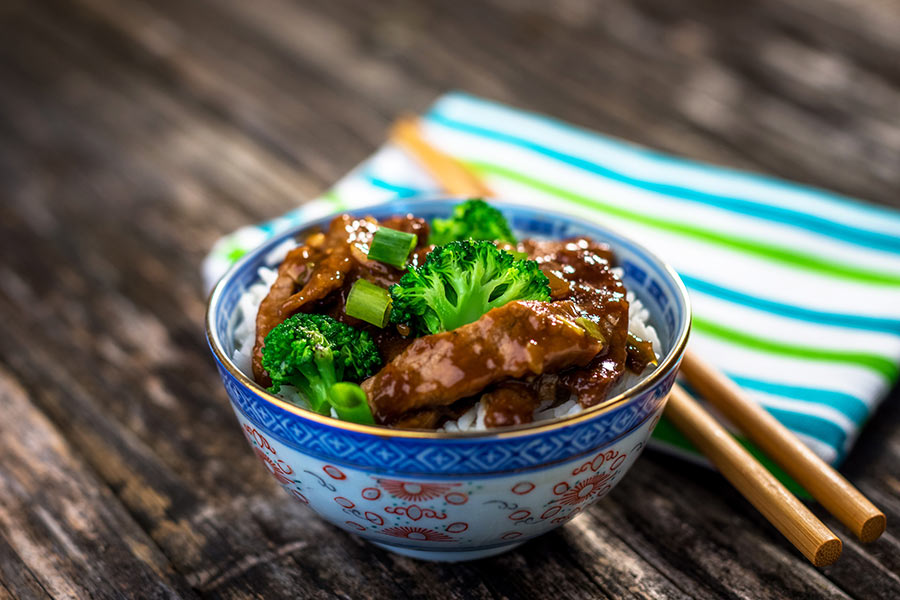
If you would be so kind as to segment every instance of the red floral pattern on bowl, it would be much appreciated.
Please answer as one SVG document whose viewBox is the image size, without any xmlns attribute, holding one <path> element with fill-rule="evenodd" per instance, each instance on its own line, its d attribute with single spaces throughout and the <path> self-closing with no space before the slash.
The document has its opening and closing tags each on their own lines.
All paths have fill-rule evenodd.
<svg viewBox="0 0 900 600">
<path fill-rule="evenodd" d="M 485 555 L 531 538 L 572 519 L 586 507 L 605 496 L 642 450 L 646 439 L 658 419 L 654 417 L 609 448 L 585 458 L 555 466 L 531 480 L 515 474 L 503 479 L 433 480 L 385 478 L 358 470 L 326 463 L 316 463 L 263 434 L 250 423 L 243 423 L 244 434 L 265 467 L 290 494 L 344 528 L 401 552 L 434 554 L 435 558 L 453 559 L 458 553 L 429 548 L 433 544 L 457 544 L 467 548 L 474 545 Z M 477 504 L 479 510 L 474 512 L 464 507 Z"/>
</svg>

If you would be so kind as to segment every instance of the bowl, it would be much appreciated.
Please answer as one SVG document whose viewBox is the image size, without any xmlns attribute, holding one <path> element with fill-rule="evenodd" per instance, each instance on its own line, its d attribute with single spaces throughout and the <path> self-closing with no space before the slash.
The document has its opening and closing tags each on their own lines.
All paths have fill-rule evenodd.
<svg viewBox="0 0 900 600">
<path fill-rule="evenodd" d="M 643 302 L 660 337 L 664 352 L 658 367 L 630 389 L 576 415 L 524 425 L 479 432 L 451 433 L 393 429 L 344 422 L 300 408 L 266 392 L 232 363 L 234 315 L 239 297 L 254 280 L 268 253 L 285 240 L 315 226 L 325 226 L 334 215 L 304 223 L 285 232 L 245 256 L 222 277 L 208 300 L 207 335 L 219 372 L 244 436 L 261 462 L 290 495 L 339 528 L 365 538 L 386 549 L 415 558 L 445 561 L 469 560 L 499 554 L 566 523 L 610 492 L 636 461 L 660 417 L 686 345 L 690 324 L 689 297 L 675 271 L 635 241 L 582 218 L 491 200 L 505 214 L 518 236 L 557 239 L 585 235 L 610 244 L 618 257 L 626 286 Z M 458 198 L 397 200 L 349 212 L 379 218 L 408 212 L 427 218 L 448 217 Z"/>
</svg>

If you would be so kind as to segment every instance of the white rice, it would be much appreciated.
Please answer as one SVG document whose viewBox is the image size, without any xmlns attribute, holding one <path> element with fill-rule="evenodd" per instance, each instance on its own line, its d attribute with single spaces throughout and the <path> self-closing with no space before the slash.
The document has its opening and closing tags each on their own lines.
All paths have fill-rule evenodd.
<svg viewBox="0 0 900 600">
<path fill-rule="evenodd" d="M 252 372 L 252 350 L 254 345 L 256 316 L 260 305 L 277 277 L 277 266 L 297 243 L 289 239 L 275 248 L 265 257 L 266 266 L 258 269 L 258 281 L 248 287 L 238 302 L 235 316 L 233 361 L 239 370 L 249 376 Z M 650 342 L 657 357 L 661 357 L 662 349 L 657 332 L 650 322 L 650 313 L 632 292 L 628 290 L 627 297 L 629 304 L 629 331 L 636 336 Z M 485 422 L 486 411 L 481 400 L 455 420 L 446 422 L 440 430 L 449 432 L 468 431 L 479 431 L 487 429 Z M 534 410 L 533 420 L 538 421 L 576 414 L 584 409 L 574 397 L 556 406 L 544 402 Z M 302 407 L 309 408 L 309 404 L 296 388 L 284 384 L 277 395 L 285 400 Z M 614 396 L 634 385 L 648 373 L 637 375 L 627 371 L 610 391 L 609 395 Z M 614 269 L 621 278 L 622 272 L 618 269 Z M 337 416 L 332 409 L 332 417 Z"/>
</svg>

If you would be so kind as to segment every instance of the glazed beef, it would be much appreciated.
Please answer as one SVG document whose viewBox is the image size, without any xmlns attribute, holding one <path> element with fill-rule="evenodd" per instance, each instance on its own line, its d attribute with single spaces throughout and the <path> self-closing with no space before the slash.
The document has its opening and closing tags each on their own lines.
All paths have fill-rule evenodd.
<svg viewBox="0 0 900 600">
<path fill-rule="evenodd" d="M 656 358 L 649 343 L 628 334 L 628 306 L 625 287 L 609 266 L 615 257 L 608 246 L 583 238 L 555 241 L 525 240 L 509 250 L 520 250 L 539 263 L 550 284 L 552 302 L 513 302 L 488 312 L 477 321 L 451 331 L 414 339 L 403 336 L 409 332 L 392 326 L 381 329 L 346 315 L 344 308 L 352 284 L 361 277 L 385 288 L 398 281 L 405 271 L 367 258 L 368 249 L 377 228 L 383 226 L 415 234 L 418 242 L 409 260 L 413 266 L 421 264 L 433 247 L 426 244 L 430 229 L 424 220 L 407 215 L 388 218 L 379 223 L 370 217 L 359 219 L 343 215 L 334 219 L 326 232 L 310 235 L 302 246 L 290 252 L 278 270 L 278 276 L 259 310 L 253 360 L 254 377 L 263 385 L 270 384 L 261 366 L 261 351 L 266 335 L 279 323 L 298 311 L 326 314 L 371 334 L 386 364 L 381 371 L 362 383 L 377 422 L 403 428 L 432 429 L 458 417 L 480 399 L 483 403 L 487 427 L 518 425 L 530 422 L 540 402 L 558 403 L 575 394 L 585 407 L 602 401 L 627 367 L 638 373 Z"/>
<path fill-rule="evenodd" d="M 377 422 L 390 425 L 409 411 L 449 405 L 461 398 L 471 396 L 496 381 L 557 371 L 571 366 L 588 364 L 604 347 L 604 341 L 594 337 L 576 321 L 585 315 L 576 303 L 569 301 L 551 302 L 515 301 L 489 311 L 477 321 L 453 330 L 418 338 L 380 371 L 362 384 Z"/>
<path fill-rule="evenodd" d="M 589 255 L 594 256 L 608 264 L 612 263 L 614 259 L 614 254 L 608 245 L 596 242 L 588 238 L 577 237 L 564 240 L 536 240 L 530 239 L 524 240 L 518 244 L 518 249 L 527 253 L 531 259 L 535 260 L 539 263 L 554 263 L 558 265 L 570 265 L 577 269 L 584 268 L 584 256 Z"/>
<path fill-rule="evenodd" d="M 583 406 L 591 406 L 605 399 L 609 390 L 622 375 L 626 366 L 628 329 L 628 305 L 625 288 L 620 279 L 611 270 L 613 255 L 608 246 L 583 238 L 559 241 L 524 241 L 519 247 L 540 264 L 542 271 L 550 278 L 553 299 L 570 299 L 595 321 L 607 343 L 603 351 L 584 368 L 573 369 L 561 375 L 559 383 L 565 390 L 576 395 Z"/>
<path fill-rule="evenodd" d="M 481 399 L 485 412 L 485 426 L 490 427 L 497 427 L 517 425 L 529 423 L 533 420 L 533 413 L 539 402 L 538 393 L 534 386 L 526 382 L 508 381 L 497 385 L 482 395 Z"/>
<path fill-rule="evenodd" d="M 427 222 L 411 215 L 390 217 L 380 223 L 371 217 L 357 219 L 344 214 L 333 219 L 326 233 L 316 233 L 309 236 L 303 245 L 291 251 L 279 267 L 276 280 L 261 304 L 256 321 L 256 335 L 252 362 L 254 378 L 264 387 L 271 384 L 261 364 L 264 339 L 272 329 L 296 312 L 319 312 L 333 316 L 337 319 L 369 330 L 383 356 L 393 357 L 410 343 L 392 329 L 379 329 L 346 316 L 343 309 L 351 286 L 360 277 L 385 287 L 397 282 L 405 271 L 367 258 L 369 245 L 379 225 L 417 235 L 417 254 L 426 248 L 429 229 Z"/>
<path fill-rule="evenodd" d="M 440 422 L 446 419 L 447 415 L 446 410 L 426 408 L 421 410 L 408 412 L 404 415 L 392 425 L 396 428 L 407 429 L 434 429 L 438 427 Z"/>
<path fill-rule="evenodd" d="M 312 266 L 322 254 L 321 249 L 308 245 L 304 245 L 290 251 L 279 267 L 276 279 L 260 306 L 256 320 L 256 335 L 252 358 L 252 365 L 254 377 L 258 383 L 266 387 L 271 383 L 265 371 L 262 367 L 262 357 L 261 352 L 265 338 L 271 330 L 286 319 L 289 315 L 283 313 L 282 308 L 285 301 L 292 296 L 297 287 L 303 287 L 310 278 Z"/>
<path fill-rule="evenodd" d="M 658 363 L 657 362 L 652 343 L 637 336 L 629 332 L 627 340 L 627 352 L 626 365 L 628 369 L 635 373 L 640 373 L 650 365 Z"/>
</svg>

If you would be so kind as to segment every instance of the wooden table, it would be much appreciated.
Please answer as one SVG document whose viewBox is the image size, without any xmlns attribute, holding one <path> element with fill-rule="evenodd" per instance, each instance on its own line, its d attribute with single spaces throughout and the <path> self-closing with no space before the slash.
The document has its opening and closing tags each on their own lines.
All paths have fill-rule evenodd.
<svg viewBox="0 0 900 600">
<path fill-rule="evenodd" d="M 334 597 L 511 598 L 515 597 L 900 598 L 900 397 L 897 390 L 868 426 L 843 471 L 888 514 L 889 532 L 877 543 L 862 547 L 831 518 L 824 518 L 846 541 L 839 563 L 816 571 L 716 473 L 649 451 L 612 495 L 571 524 L 499 558 L 461 565 L 425 564 L 394 556 L 330 527 L 278 489 L 245 445 L 219 382 L 203 336 L 199 263 L 216 237 L 241 225 L 273 216 L 319 193 L 378 146 L 390 121 L 405 110 L 422 110 L 445 89 L 460 88 L 690 157 L 770 173 L 900 207 L 900 4 L 846 0 L 696 1 L 437 2 L 288 2 L 284 0 L 6 0 L 0 8 L 0 531 L 0 597 Z"/>
</svg>

